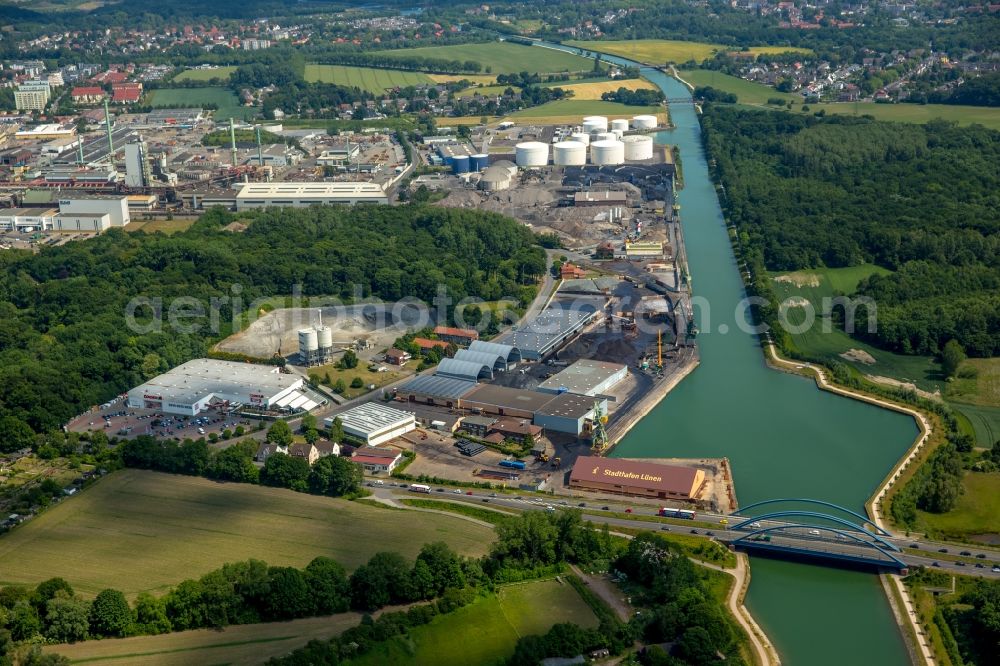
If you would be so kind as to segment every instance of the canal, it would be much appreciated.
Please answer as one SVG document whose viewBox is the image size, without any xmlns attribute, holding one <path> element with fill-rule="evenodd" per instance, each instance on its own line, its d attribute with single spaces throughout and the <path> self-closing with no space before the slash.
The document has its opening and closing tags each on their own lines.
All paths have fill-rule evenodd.
<svg viewBox="0 0 1000 666">
<path fill-rule="evenodd" d="M 736 326 L 743 317 L 739 306 L 745 294 L 700 139 L 701 128 L 693 104 L 674 104 L 669 108 L 674 129 L 657 135 L 658 142 L 679 146 L 685 183 L 679 201 L 694 295 L 707 304 L 696 308 L 701 364 L 626 436 L 613 455 L 623 457 L 729 457 L 741 506 L 768 498 L 803 497 L 826 500 L 863 513 L 865 501 L 917 436 L 917 427 L 910 417 L 819 390 L 811 380 L 767 369 L 757 337 Z M 752 579 L 745 604 L 776 646 L 784 664 L 791 666 L 860 665 L 901 666 L 909 663 L 908 652 L 876 575 L 756 558 L 751 559 Z M 690 98 L 689 90 L 675 79 L 647 66 L 641 72 L 671 99 Z M 602 56 L 605 60 L 635 65 L 617 58 Z"/>
</svg>

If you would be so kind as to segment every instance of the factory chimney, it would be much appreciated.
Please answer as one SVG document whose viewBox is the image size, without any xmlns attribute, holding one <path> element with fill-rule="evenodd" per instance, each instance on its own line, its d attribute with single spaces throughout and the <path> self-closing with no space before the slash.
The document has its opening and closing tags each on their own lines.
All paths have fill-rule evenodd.
<svg viewBox="0 0 1000 666">
<path fill-rule="evenodd" d="M 229 126 L 231 138 L 231 147 L 232 167 L 235 168 L 237 167 L 237 162 L 238 158 L 236 142 L 235 137 L 235 129 L 234 120 L 231 116 Z"/>
<path fill-rule="evenodd" d="M 113 140 L 112 127 L 109 110 L 109 104 L 106 96 L 104 100 L 105 120 L 109 151 L 109 160 L 113 165 L 114 159 L 114 145 Z"/>
</svg>

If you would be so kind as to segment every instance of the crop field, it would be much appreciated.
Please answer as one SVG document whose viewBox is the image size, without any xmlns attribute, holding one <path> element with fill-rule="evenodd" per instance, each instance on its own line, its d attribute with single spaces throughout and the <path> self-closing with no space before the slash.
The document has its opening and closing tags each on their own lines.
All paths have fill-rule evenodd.
<svg viewBox="0 0 1000 666">
<path fill-rule="evenodd" d="M 407 663 L 416 666 L 464 666 L 468 664 L 493 664 L 511 655 L 518 637 L 529 634 L 544 635 L 555 623 L 570 622 L 594 628 L 598 621 L 590 609 L 569 584 L 550 580 L 504 586 L 496 595 L 479 598 L 473 603 L 451 614 L 437 618 L 429 624 L 411 630 L 406 637 L 395 637 L 364 656 L 351 662 L 354 666 Z"/>
<path fill-rule="evenodd" d="M 433 82 L 428 75 L 418 72 L 350 66 L 317 64 L 310 64 L 305 67 L 305 81 L 314 82 L 329 83 L 358 88 L 373 93 L 380 94 L 389 88 L 425 85 Z"/>
<path fill-rule="evenodd" d="M 521 122 L 532 122 L 558 124 L 580 123 L 585 115 L 601 115 L 606 116 L 610 119 L 621 118 L 629 118 L 641 114 L 656 114 L 660 119 L 661 123 L 665 122 L 666 114 L 663 107 L 630 106 L 622 104 L 597 100 L 558 100 L 514 113 L 508 118 Z"/>
<path fill-rule="evenodd" d="M 681 63 L 693 60 L 699 62 L 711 58 L 718 52 L 730 49 L 724 45 L 674 40 L 645 39 L 645 40 L 599 41 L 568 41 L 564 44 L 591 51 L 602 52 L 656 65 L 662 65 L 668 62 Z M 751 53 L 758 54 L 771 54 L 787 52 L 811 53 L 808 49 L 789 47 L 776 47 L 762 46 L 749 48 Z"/>
<path fill-rule="evenodd" d="M 590 71 L 593 67 L 593 61 L 564 51 L 504 42 L 486 43 L 428 47 L 381 52 L 381 54 L 397 54 L 402 57 L 412 56 L 464 61 L 475 61 L 482 65 L 484 74 L 515 73 L 523 71 L 545 73 Z M 465 78 L 463 74 L 456 77 Z"/>
<path fill-rule="evenodd" d="M 804 354 L 814 357 L 829 359 L 848 364 L 865 374 L 885 377 L 914 384 L 920 389 L 932 392 L 943 388 L 939 364 L 930 357 L 901 355 L 879 349 L 851 337 L 837 328 L 824 333 L 822 319 L 823 299 L 833 297 L 836 292 L 852 294 L 861 279 L 873 273 L 887 273 L 885 269 L 868 265 L 837 269 L 823 269 L 771 274 L 774 289 L 779 301 L 788 303 L 787 319 L 794 327 L 803 324 L 806 314 L 804 301 L 808 301 L 816 314 L 816 322 L 806 330 L 792 336 L 795 346 Z M 852 349 L 870 355 L 876 362 L 866 363 L 840 356 Z"/>
<path fill-rule="evenodd" d="M 236 70 L 236 66 L 219 66 L 209 69 L 190 69 L 180 73 L 173 80 L 178 82 L 189 81 L 209 81 L 215 78 L 225 80 Z"/>
<path fill-rule="evenodd" d="M 232 118 L 242 119 L 251 117 L 257 113 L 257 109 L 250 107 L 243 107 L 233 92 L 225 88 L 217 87 L 207 87 L 205 88 L 169 88 L 159 89 L 152 92 L 151 103 L 152 107 L 201 107 L 207 105 L 214 105 L 218 108 L 212 112 L 216 119 Z"/>
<path fill-rule="evenodd" d="M 0 584 L 34 584 L 56 575 L 67 579 L 77 591 L 89 596 L 111 586 L 131 597 L 144 590 L 160 595 L 184 579 L 203 575 L 225 563 L 254 558 L 276 565 L 302 567 L 319 554 L 333 557 L 351 571 L 379 550 L 396 551 L 411 559 L 426 542 L 441 540 L 467 555 L 483 555 L 492 539 L 492 530 L 446 515 L 384 510 L 352 502 L 245 484 L 218 483 L 204 479 L 133 470 L 119 471 L 0 538 Z"/>
<path fill-rule="evenodd" d="M 1000 358 L 991 358 L 987 359 L 975 358 L 964 361 L 960 369 L 959 377 L 948 384 L 945 393 L 947 399 L 954 402 L 953 406 L 968 418 L 975 432 L 978 445 L 988 447 L 993 442 L 1000 440 Z"/>
<path fill-rule="evenodd" d="M 803 101 L 801 95 L 780 92 L 771 87 L 719 72 L 708 70 L 697 69 L 680 71 L 682 79 L 695 86 L 708 86 L 737 95 L 739 102 L 744 104 L 763 105 L 771 98 L 779 98 L 786 101 L 799 102 Z"/>
<path fill-rule="evenodd" d="M 200 629 L 154 636 L 141 636 L 118 639 L 92 640 L 78 643 L 47 646 L 45 652 L 63 655 L 75 663 L 110 664 L 117 666 L 185 666 L 192 664 L 239 664 L 262 663 L 303 646 L 311 640 L 328 639 L 360 623 L 362 616 L 357 613 L 344 613 L 331 616 L 307 618 L 292 621 L 230 626 L 220 630 Z"/>
<path fill-rule="evenodd" d="M 429 79 L 435 83 L 446 83 L 465 80 L 475 84 L 491 85 L 496 83 L 496 76 L 492 74 L 425 74 Z"/>
<path fill-rule="evenodd" d="M 613 92 L 623 87 L 630 90 L 637 90 L 641 89 L 658 90 L 656 86 L 647 80 L 639 78 L 629 79 L 579 83 L 571 83 L 557 86 L 573 93 L 573 100 L 601 100 L 601 95 L 606 92 Z"/>
</svg>

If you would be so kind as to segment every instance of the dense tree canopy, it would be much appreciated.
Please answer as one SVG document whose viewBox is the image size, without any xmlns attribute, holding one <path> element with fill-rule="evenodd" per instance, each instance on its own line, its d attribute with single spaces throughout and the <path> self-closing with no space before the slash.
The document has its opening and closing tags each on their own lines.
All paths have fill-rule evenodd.
<svg viewBox="0 0 1000 666">
<path fill-rule="evenodd" d="M 245 305 L 260 297 L 289 294 L 299 284 L 304 296 L 327 295 L 353 299 L 356 287 L 361 294 L 393 301 L 407 295 L 429 301 L 443 284 L 455 301 L 473 294 L 491 301 L 507 295 L 525 302 L 533 293 L 533 281 L 544 269 L 544 255 L 530 231 L 509 218 L 487 213 L 408 206 L 351 208 L 284 209 L 257 213 L 244 234 L 222 230 L 236 217 L 217 209 L 204 215 L 190 230 L 170 236 L 112 231 L 93 240 L 43 248 L 39 254 L 0 250 L 0 417 L 13 417 L 41 432 L 59 427 L 69 418 L 173 366 L 206 353 L 209 346 L 232 329 L 232 298 Z M 207 314 L 212 298 L 221 299 L 220 330 L 214 333 L 207 324 L 192 332 L 177 331 L 165 321 L 171 301 L 194 296 Z M 129 302 L 138 299 L 162 299 L 164 314 L 161 330 L 147 317 L 151 310 L 139 302 L 135 318 L 147 327 L 131 331 L 126 324 Z M 0 427 L 16 445 L 30 444 L 28 433 L 17 422 L 4 420 Z"/>
<path fill-rule="evenodd" d="M 977 126 L 960 127 L 941 121 L 920 125 L 879 122 L 864 118 L 835 117 L 822 119 L 781 112 L 746 111 L 709 105 L 704 116 L 706 144 L 726 193 L 722 200 L 728 218 L 737 226 L 749 262 L 777 271 L 874 263 L 894 271 L 888 275 L 874 275 L 860 283 L 858 294 L 872 298 L 877 304 L 877 331 L 868 336 L 872 342 L 901 353 L 936 354 L 953 338 L 971 357 L 1000 354 L 1000 133 Z M 867 331 L 868 310 L 860 308 L 858 331 Z"/>
</svg>

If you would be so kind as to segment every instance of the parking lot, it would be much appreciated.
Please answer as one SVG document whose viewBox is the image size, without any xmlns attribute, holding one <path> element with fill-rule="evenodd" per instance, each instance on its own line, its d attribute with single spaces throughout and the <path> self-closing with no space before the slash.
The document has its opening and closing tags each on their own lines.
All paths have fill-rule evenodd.
<svg viewBox="0 0 1000 666">
<path fill-rule="evenodd" d="M 130 438 L 142 435 L 152 435 L 158 438 L 173 438 L 178 439 L 208 437 L 213 433 L 220 434 L 227 429 L 235 431 L 241 425 L 248 434 L 256 429 L 256 422 L 230 414 L 209 410 L 192 417 L 160 413 L 152 410 L 128 408 L 126 400 L 119 398 L 93 411 L 80 416 L 70 422 L 68 429 L 74 432 L 82 432 L 104 430 L 109 437 Z"/>
</svg>

